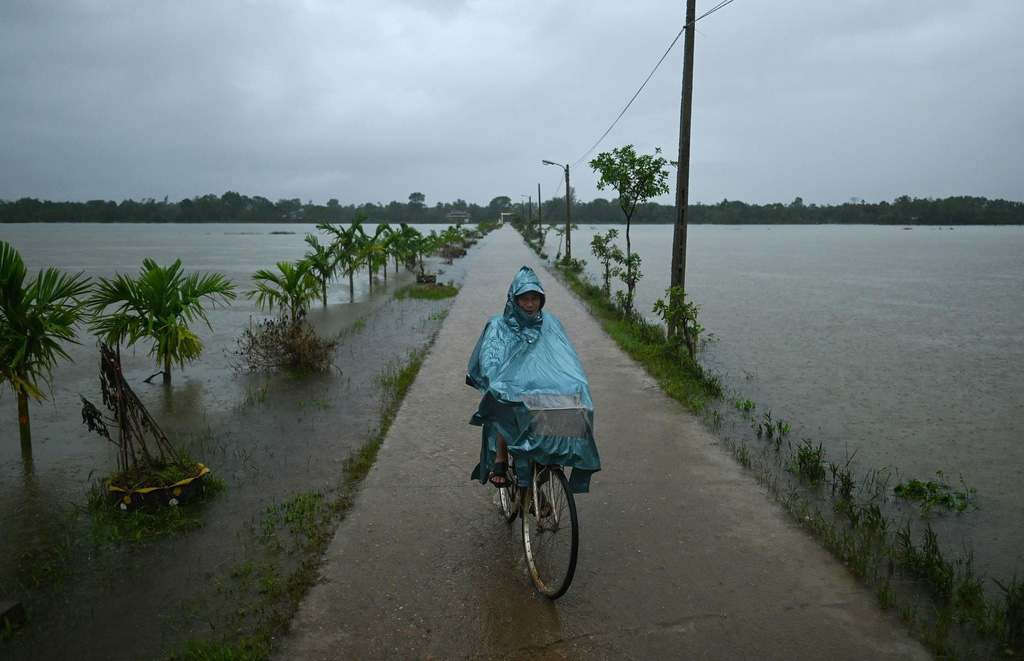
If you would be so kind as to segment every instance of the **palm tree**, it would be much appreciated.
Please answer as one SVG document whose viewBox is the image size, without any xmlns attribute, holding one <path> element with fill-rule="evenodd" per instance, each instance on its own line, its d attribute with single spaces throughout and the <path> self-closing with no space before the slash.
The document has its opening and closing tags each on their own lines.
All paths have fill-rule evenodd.
<svg viewBox="0 0 1024 661">
<path fill-rule="evenodd" d="M 385 281 L 386 279 L 386 266 L 388 255 L 388 237 L 391 233 L 391 227 L 386 223 L 382 223 L 377 226 L 373 236 L 363 235 L 358 256 L 358 263 L 367 265 L 369 280 L 369 289 L 373 290 L 373 280 L 377 271 L 381 266 L 385 266 Z"/>
<path fill-rule="evenodd" d="M 67 275 L 53 268 L 42 270 L 34 280 L 26 282 L 27 270 L 19 253 L 8 243 L 0 240 L 0 378 L 11 385 L 16 394 L 21 444 L 24 453 L 31 453 L 31 434 L 28 401 L 30 396 L 39 401 L 46 398 L 40 383 L 49 384 L 52 379 L 52 369 L 60 358 L 71 360 L 59 342 L 75 342 L 74 327 L 83 315 L 83 304 L 80 299 L 88 290 L 89 280 L 81 274 Z"/>
<path fill-rule="evenodd" d="M 380 240 L 379 265 L 382 270 L 385 284 L 387 283 L 387 268 L 388 260 L 395 250 L 395 243 L 396 231 L 387 223 L 381 223 L 376 228 L 374 238 Z"/>
<path fill-rule="evenodd" d="M 102 278 L 86 304 L 97 315 L 90 328 L 106 343 L 116 346 L 125 341 L 129 347 L 141 339 L 152 339 L 150 354 L 155 356 L 158 366 L 162 364 L 163 382 L 168 385 L 171 381 L 171 364 L 176 363 L 180 368 L 199 357 L 204 345 L 187 325 L 199 318 L 212 330 L 201 300 L 206 299 L 215 305 L 219 301 L 224 303 L 235 298 L 235 286 L 222 275 L 216 273 L 184 275 L 180 258 L 169 267 L 161 267 L 151 259 L 145 259 L 138 278 L 116 273 L 113 280 Z M 113 305 L 112 312 L 104 312 Z"/>
<path fill-rule="evenodd" d="M 309 262 L 302 260 L 296 263 L 281 261 L 276 263 L 278 272 L 262 269 L 257 271 L 252 277 L 256 288 L 245 293 L 249 299 L 255 298 L 255 304 L 270 313 L 277 309 L 288 315 L 292 324 L 296 324 L 318 293 L 320 284 L 311 270 Z"/>
<path fill-rule="evenodd" d="M 354 300 L 354 272 L 363 265 L 362 256 L 363 247 L 367 237 L 361 222 L 369 218 L 362 212 L 356 214 L 348 228 L 335 226 L 328 223 L 321 223 L 317 225 L 318 229 L 333 234 L 332 251 L 336 253 L 336 263 L 349 278 L 350 302 Z"/>
<path fill-rule="evenodd" d="M 442 254 L 448 264 L 452 264 L 453 260 L 462 244 L 463 238 L 463 234 L 461 228 L 457 226 L 448 226 L 441 234 L 438 240 L 441 245 Z"/>
<path fill-rule="evenodd" d="M 396 274 L 398 271 L 400 262 L 405 264 L 408 267 L 411 262 L 415 266 L 416 256 L 416 252 L 414 246 L 416 239 L 422 237 L 422 234 L 417 230 L 402 222 L 399 230 L 394 232 L 391 238 L 391 253 L 395 262 Z"/>
<path fill-rule="evenodd" d="M 307 235 L 304 239 L 313 251 L 307 252 L 304 259 L 309 263 L 310 270 L 317 279 L 319 283 L 321 299 L 324 307 L 327 307 L 327 284 L 334 276 L 337 269 L 338 257 L 336 252 L 332 250 L 330 246 L 326 246 L 319 243 L 318 237 L 311 235 Z"/>
</svg>

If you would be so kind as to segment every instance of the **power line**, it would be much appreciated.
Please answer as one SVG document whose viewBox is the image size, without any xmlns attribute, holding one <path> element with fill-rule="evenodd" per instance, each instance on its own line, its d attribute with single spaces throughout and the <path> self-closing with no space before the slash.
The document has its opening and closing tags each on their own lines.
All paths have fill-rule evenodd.
<svg viewBox="0 0 1024 661">
<path fill-rule="evenodd" d="M 611 125 L 591 148 L 579 159 L 569 167 L 574 168 L 584 161 L 598 146 L 611 131 L 621 119 L 664 61 L 674 46 L 690 24 L 686 23 L 673 40 L 654 68 L 641 85 L 637 91 L 616 118 Z M 720 3 L 700 16 L 694 19 L 693 24 L 730 4 L 735 0 L 722 0 Z"/>
</svg>

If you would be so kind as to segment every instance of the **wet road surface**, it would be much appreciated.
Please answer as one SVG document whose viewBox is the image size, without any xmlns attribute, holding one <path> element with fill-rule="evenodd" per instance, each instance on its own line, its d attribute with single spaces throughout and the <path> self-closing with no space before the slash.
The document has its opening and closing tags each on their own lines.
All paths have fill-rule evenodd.
<svg viewBox="0 0 1024 661">
<path fill-rule="evenodd" d="M 317 585 L 307 595 L 276 655 L 281 659 L 509 657 L 513 658 L 860 659 L 926 659 L 931 657 L 893 618 L 879 611 L 873 595 L 788 517 L 687 410 L 661 392 L 654 381 L 613 343 L 566 289 L 545 272 L 514 230 L 507 227 L 491 234 L 476 250 L 480 251 L 350 513 L 339 528 L 324 561 Z M 518 525 L 505 525 L 495 504 L 495 489 L 468 480 L 479 453 L 479 429 L 466 424 L 480 397 L 463 382 L 469 354 L 488 317 L 501 311 L 509 282 L 522 264 L 536 268 L 547 291 L 546 309 L 558 315 L 577 349 L 590 381 L 595 407 L 595 429 L 604 469 L 594 476 L 590 493 L 578 496 L 581 554 L 570 592 L 554 603 L 536 593 L 524 566 Z"/>
</svg>

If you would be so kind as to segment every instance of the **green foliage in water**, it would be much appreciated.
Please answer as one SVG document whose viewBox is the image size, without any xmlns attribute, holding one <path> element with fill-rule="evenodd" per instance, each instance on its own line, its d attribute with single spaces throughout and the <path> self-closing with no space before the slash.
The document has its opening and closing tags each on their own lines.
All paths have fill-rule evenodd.
<svg viewBox="0 0 1024 661">
<path fill-rule="evenodd" d="M 460 292 L 458 288 L 451 284 L 424 283 L 426 284 L 414 284 L 406 286 L 396 291 L 394 297 L 400 299 L 409 298 L 425 300 L 440 300 L 450 298 L 455 296 Z"/>
<path fill-rule="evenodd" d="M 924 481 L 912 478 L 905 483 L 901 481 L 893 490 L 896 496 L 916 501 L 920 504 L 922 513 L 929 514 L 934 508 L 961 513 L 972 507 L 978 507 L 970 499 L 977 489 L 971 488 L 956 489 L 943 480 L 945 474 L 941 471 L 937 471 L 935 479 Z"/>
<path fill-rule="evenodd" d="M 796 453 L 790 466 L 790 472 L 800 477 L 800 479 L 814 484 L 821 482 L 826 476 L 826 463 L 822 444 L 814 446 L 810 438 L 805 438 L 801 444 L 797 446 Z"/>
</svg>

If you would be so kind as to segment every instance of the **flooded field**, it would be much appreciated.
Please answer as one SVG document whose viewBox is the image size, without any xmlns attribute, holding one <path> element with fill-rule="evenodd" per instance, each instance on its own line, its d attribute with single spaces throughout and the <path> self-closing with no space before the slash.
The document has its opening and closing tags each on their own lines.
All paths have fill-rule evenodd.
<svg viewBox="0 0 1024 661">
<path fill-rule="evenodd" d="M 975 508 L 963 515 L 934 513 L 928 519 L 939 532 L 947 553 L 959 555 L 973 548 L 975 567 L 989 577 L 1006 582 L 1024 572 L 1024 369 L 1024 227 L 756 226 L 691 226 L 689 230 L 686 285 L 690 298 L 701 306 L 699 321 L 713 337 L 700 359 L 718 373 L 732 395 L 755 403 L 755 423 L 766 413 L 793 426 L 788 438 L 822 444 L 831 463 L 850 465 L 860 477 L 884 470 L 893 488 L 899 480 L 939 478 L 959 490 L 974 489 Z M 632 226 L 632 246 L 643 258 L 636 308 L 652 318 L 651 307 L 669 285 L 672 226 Z M 619 229 L 618 244 L 625 250 L 625 226 L 583 226 L 573 234 L 573 257 L 588 259 L 587 271 L 595 281 L 600 275 L 589 245 L 594 234 Z M 551 232 L 546 249 L 554 257 L 559 241 Z"/>
<path fill-rule="evenodd" d="M 300 504 L 339 491 L 345 459 L 375 433 L 381 413 L 381 375 L 393 372 L 440 327 L 448 302 L 392 298 L 394 290 L 413 281 L 410 273 L 391 269 L 387 285 L 379 277 L 371 294 L 364 273 L 350 302 L 347 282 L 331 284 L 327 308 L 314 306 L 308 318 L 321 334 L 343 333 L 335 370 L 303 380 L 240 373 L 234 368 L 236 340 L 250 321 L 264 318 L 245 298 L 209 311 L 213 330 L 194 326 L 207 347 L 199 361 L 175 372 L 172 388 L 142 381 L 157 370 L 144 347 L 124 355 L 126 377 L 168 435 L 210 467 L 227 488 L 202 506 L 202 527 L 142 549 L 100 538 L 85 506 L 91 484 L 117 469 L 113 446 L 86 429 L 81 420 L 79 393 L 99 402 L 98 351 L 86 334 L 70 351 L 75 360 L 57 367 L 50 401 L 32 405 L 33 444 L 30 458 L 20 454 L 14 398 L 7 392 L 0 402 L 0 601 L 23 601 L 34 622 L 14 640 L 0 646 L 0 658 L 64 659 L 68 649 L 89 650 L 89 658 L 159 658 L 187 641 L 253 631 L 273 615 L 262 605 L 288 598 L 287 571 L 300 561 L 302 538 L 285 534 L 271 545 L 261 529 L 273 523 L 283 505 Z M 166 265 L 180 256 L 186 269 L 223 272 L 244 291 L 252 271 L 303 256 L 306 226 L 63 226 L 4 226 L 2 236 L 19 250 L 31 271 L 46 266 L 110 277 L 115 270 L 136 275 L 145 256 Z M 461 281 L 473 251 L 450 266 L 435 260 L 427 266 L 443 281 Z"/>
</svg>

